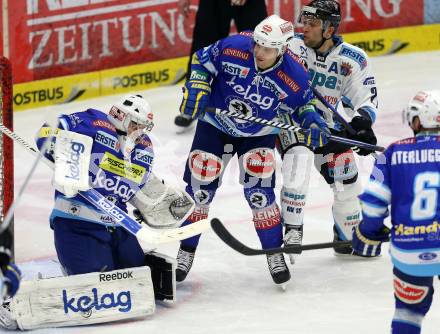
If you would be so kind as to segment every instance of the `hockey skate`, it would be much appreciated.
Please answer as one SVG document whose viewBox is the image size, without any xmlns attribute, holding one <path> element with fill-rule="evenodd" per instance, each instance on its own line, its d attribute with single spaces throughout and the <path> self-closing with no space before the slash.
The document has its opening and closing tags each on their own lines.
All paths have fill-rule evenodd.
<svg viewBox="0 0 440 334">
<path fill-rule="evenodd" d="M 190 270 L 192 266 L 195 254 L 195 250 L 196 249 L 183 246 L 182 245 L 179 249 L 177 256 L 177 260 L 176 279 L 177 282 L 181 282 L 184 281 Z"/>
<path fill-rule="evenodd" d="M 275 284 L 279 284 L 282 285 L 285 283 L 290 280 L 291 276 L 288 268 L 285 261 L 284 257 L 282 253 L 276 253 L 278 254 L 267 255 L 267 261 L 270 273 Z M 285 289 L 283 286 L 281 288 Z"/>
<path fill-rule="evenodd" d="M 176 116 L 174 122 L 177 128 L 177 133 L 181 133 L 189 131 L 191 129 L 192 129 L 194 123 L 194 119 L 187 115 L 180 114 Z"/>
<path fill-rule="evenodd" d="M 300 246 L 302 245 L 303 233 L 303 225 L 291 226 L 293 225 L 286 225 L 285 230 L 284 239 L 283 237 L 284 245 L 287 246 Z M 290 264 L 294 264 L 296 259 L 299 254 L 301 254 L 301 251 L 296 252 L 298 253 L 293 253 L 289 254 Z"/>
</svg>

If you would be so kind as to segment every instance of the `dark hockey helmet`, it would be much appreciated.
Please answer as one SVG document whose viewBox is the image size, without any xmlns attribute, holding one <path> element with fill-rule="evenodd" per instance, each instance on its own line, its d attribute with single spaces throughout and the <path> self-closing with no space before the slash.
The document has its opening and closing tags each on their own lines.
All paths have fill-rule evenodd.
<svg viewBox="0 0 440 334">
<path fill-rule="evenodd" d="M 311 17 L 316 18 L 321 20 L 323 24 L 323 30 L 326 30 L 329 26 L 333 26 L 335 28 L 335 32 L 337 31 L 341 21 L 341 10 L 339 2 L 335 0 L 313 0 L 307 5 L 302 8 L 300 15 L 297 22 L 302 22 L 303 18 Z"/>
</svg>

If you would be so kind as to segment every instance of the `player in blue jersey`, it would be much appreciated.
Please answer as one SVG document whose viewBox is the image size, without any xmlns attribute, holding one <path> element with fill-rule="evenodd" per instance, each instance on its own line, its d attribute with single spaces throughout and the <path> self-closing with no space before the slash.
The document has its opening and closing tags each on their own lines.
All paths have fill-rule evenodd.
<svg viewBox="0 0 440 334">
<path fill-rule="evenodd" d="M 302 139 L 317 147 L 324 145 L 327 141 L 328 128 L 323 120 L 309 103 L 313 95 L 309 86 L 307 73 L 301 62 L 287 48 L 288 42 L 294 35 L 293 24 L 273 15 L 260 22 L 253 32 L 244 32 L 221 40 L 195 53 L 192 59 L 191 72 L 184 88 L 184 95 L 180 108 L 180 112 L 199 120 L 183 178 L 187 185 L 186 191 L 195 199 L 196 208 L 190 217 L 185 221 L 185 225 L 207 217 L 209 208 L 229 160 L 236 154 L 240 162 L 240 182 L 244 188 L 244 195 L 252 211 L 254 225 L 263 248 L 279 247 L 282 242 L 282 228 L 280 222 L 280 212 L 275 200 L 274 190 L 275 182 L 275 158 L 274 151 L 277 129 L 259 124 L 205 112 L 205 107 L 213 107 L 225 110 L 232 110 L 270 120 L 276 117 L 283 105 L 283 111 L 293 115 L 304 128 L 311 128 Z M 178 254 L 177 281 L 184 281 L 191 267 L 200 236 L 182 241 Z M 287 282 L 291 277 L 282 254 L 275 254 L 267 257 L 270 272 L 275 283 L 279 284 Z"/>
<path fill-rule="evenodd" d="M 421 332 L 421 324 L 432 303 L 433 291 L 433 277 L 440 275 L 440 226 L 438 222 L 440 215 L 440 91 L 429 91 L 418 93 L 410 102 L 404 114 L 406 120 L 416 136 L 395 142 L 377 159 L 365 191 L 360 197 L 362 206 L 363 220 L 353 231 L 352 247 L 357 254 L 363 256 L 378 256 L 381 251 L 381 243 L 388 239 L 390 230 L 383 223 L 389 212 L 390 205 L 392 227 L 391 234 L 390 253 L 394 267 L 394 278 L 395 312 L 392 323 L 392 334 L 417 334 Z"/>
<path fill-rule="evenodd" d="M 79 195 L 78 191 L 93 188 L 121 209 L 127 212 L 127 203 L 134 205 L 153 227 L 168 227 L 179 223 L 192 208 L 193 202 L 186 194 L 176 191 L 165 196 L 167 202 L 155 203 L 161 191 L 171 191 L 152 172 L 154 156 L 152 143 L 148 135 L 153 127 L 153 115 L 150 105 L 139 95 L 127 95 L 119 102 L 113 105 L 108 114 L 95 109 L 91 109 L 59 117 L 59 128 L 55 131 L 56 137 L 51 138 L 55 143 L 44 155 L 55 162 L 55 176 L 57 169 L 57 150 L 61 150 L 59 133 L 64 130 L 65 135 L 80 135 L 75 155 L 70 160 L 79 161 L 81 152 L 90 157 L 84 189 L 76 184 L 60 185 L 55 182 L 55 205 L 50 218 L 50 225 L 54 232 L 55 245 L 58 257 L 66 273 L 70 275 L 112 270 L 145 265 L 144 253 L 136 238 L 121 227 L 109 216 L 100 211 Z M 36 145 L 41 150 L 46 139 L 55 133 L 45 124 L 40 130 Z M 158 205 L 162 205 L 164 210 L 158 210 Z M 148 218 L 153 210 L 155 215 Z M 91 145 L 86 144 L 87 140 L 91 141 Z"/>
</svg>

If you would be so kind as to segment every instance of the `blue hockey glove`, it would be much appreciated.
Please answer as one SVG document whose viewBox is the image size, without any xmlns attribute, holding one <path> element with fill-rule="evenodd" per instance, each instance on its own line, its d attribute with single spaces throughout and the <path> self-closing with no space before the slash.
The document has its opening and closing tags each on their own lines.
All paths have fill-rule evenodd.
<svg viewBox="0 0 440 334">
<path fill-rule="evenodd" d="M 362 227 L 363 221 L 359 225 L 353 228 L 353 233 L 352 246 L 353 250 L 357 255 L 367 257 L 375 257 L 380 255 L 381 251 L 381 246 L 382 242 L 389 240 L 390 229 L 383 224 L 379 231 L 373 232 L 362 232 L 363 226 Z"/>
<path fill-rule="evenodd" d="M 183 88 L 183 98 L 180 107 L 180 111 L 181 113 L 189 116 L 194 119 L 202 116 L 210 98 L 211 88 L 209 83 L 210 79 L 210 75 L 208 73 L 198 70 L 192 70 L 191 74 L 190 79 L 186 81 L 185 85 Z"/>
<path fill-rule="evenodd" d="M 313 105 L 308 104 L 299 109 L 298 116 L 299 121 L 302 128 L 308 129 L 312 127 L 316 127 L 320 129 L 320 130 L 324 132 L 331 133 L 330 132 L 327 125 L 325 121 L 322 117 L 315 109 Z"/>
<path fill-rule="evenodd" d="M 21 272 L 18 267 L 14 264 L 13 263 L 9 263 L 6 267 L 2 267 L 3 279 L 2 277 L 3 282 L 2 283 L 6 285 L 7 289 L 7 296 L 2 296 L 5 297 L 13 297 L 16 293 L 18 290 L 21 278 Z"/>
<path fill-rule="evenodd" d="M 328 143 L 329 133 L 325 132 L 322 132 L 320 129 L 313 127 L 312 128 L 305 130 L 304 129 L 305 133 L 303 133 L 304 139 L 303 138 L 303 143 L 308 146 L 314 148 L 312 149 L 318 148 L 324 146 Z M 301 142 L 301 136 L 298 136 L 298 137 Z"/>
</svg>

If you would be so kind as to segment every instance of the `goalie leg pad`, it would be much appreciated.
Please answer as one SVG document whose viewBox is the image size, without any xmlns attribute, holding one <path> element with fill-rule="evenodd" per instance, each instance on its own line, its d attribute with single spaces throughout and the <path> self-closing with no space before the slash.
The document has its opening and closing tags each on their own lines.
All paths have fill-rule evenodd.
<svg viewBox="0 0 440 334">
<path fill-rule="evenodd" d="M 151 271 L 151 275 L 153 284 L 155 297 L 156 300 L 168 300 L 172 302 L 176 302 L 176 277 L 175 273 L 176 267 L 176 260 L 166 255 L 154 252 L 149 253 L 145 254 L 145 265 L 149 266 Z"/>
<path fill-rule="evenodd" d="M 21 330 L 41 328 L 86 325 L 148 316 L 154 313 L 155 309 L 154 291 L 149 267 L 140 267 L 108 272 L 100 272 L 23 282 L 16 296 L 11 301 L 11 312 Z"/>
</svg>

